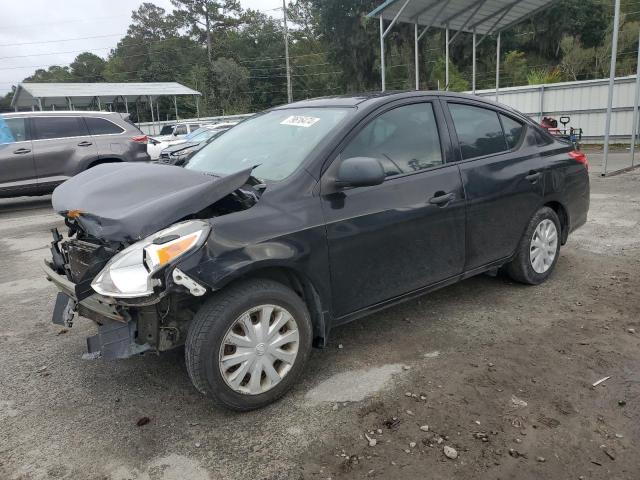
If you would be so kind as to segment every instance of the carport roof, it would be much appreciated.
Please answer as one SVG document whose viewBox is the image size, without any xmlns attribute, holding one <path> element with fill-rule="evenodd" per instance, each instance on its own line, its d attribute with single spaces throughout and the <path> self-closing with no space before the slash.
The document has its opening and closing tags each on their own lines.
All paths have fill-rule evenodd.
<svg viewBox="0 0 640 480">
<path fill-rule="evenodd" d="M 108 102 L 118 97 L 134 100 L 139 97 L 146 97 L 194 95 L 200 95 L 199 92 L 176 82 L 126 83 L 19 83 L 16 93 L 13 98 L 12 107 L 30 107 L 35 105 L 37 99 L 46 100 L 48 104 L 59 104 L 66 105 L 68 97 L 76 105 L 90 103 L 92 99 L 96 97 Z"/>
<path fill-rule="evenodd" d="M 549 7 L 555 0 L 526 0 L 522 1 L 504 0 L 386 0 L 367 16 L 372 17 L 381 17 L 385 20 L 422 25 L 430 27 L 443 28 L 447 26 L 452 30 L 459 31 L 473 32 L 475 27 L 477 34 L 487 34 L 504 30 Z"/>
</svg>

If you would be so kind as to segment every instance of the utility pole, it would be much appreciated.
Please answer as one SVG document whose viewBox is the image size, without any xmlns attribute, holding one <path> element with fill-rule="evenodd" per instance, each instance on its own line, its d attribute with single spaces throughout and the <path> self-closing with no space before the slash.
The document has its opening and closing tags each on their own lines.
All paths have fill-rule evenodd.
<svg viewBox="0 0 640 480">
<path fill-rule="evenodd" d="M 288 103 L 292 103 L 293 100 L 290 65 L 289 52 L 289 37 L 288 32 L 287 13 L 286 0 L 283 0 L 284 27 L 285 54 L 286 60 L 287 83 L 287 87 Z"/>
</svg>

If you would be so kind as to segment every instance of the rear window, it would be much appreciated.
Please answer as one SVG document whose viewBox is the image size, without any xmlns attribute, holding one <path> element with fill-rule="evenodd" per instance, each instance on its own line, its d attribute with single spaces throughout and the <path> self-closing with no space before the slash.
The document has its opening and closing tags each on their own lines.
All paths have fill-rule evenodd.
<svg viewBox="0 0 640 480">
<path fill-rule="evenodd" d="M 187 133 L 187 126 L 185 125 L 179 125 L 175 128 L 174 135 L 186 135 Z"/>
<path fill-rule="evenodd" d="M 124 129 L 113 123 L 112 122 L 102 118 L 90 117 L 85 117 L 85 120 L 89 129 L 91 135 L 119 134 L 124 132 Z"/>
<path fill-rule="evenodd" d="M 62 138 L 77 137 L 89 135 L 85 124 L 80 117 L 70 117 L 33 117 L 32 119 L 35 131 L 35 138 L 40 140 Z"/>
<path fill-rule="evenodd" d="M 522 137 L 524 130 L 524 125 L 520 122 L 501 114 L 500 116 L 502 123 L 504 131 L 506 141 L 509 149 L 513 149 L 518 146 Z"/>
<path fill-rule="evenodd" d="M 454 123 L 460 146 L 463 159 L 467 159 L 499 153 L 508 149 L 501 125 L 496 111 L 470 105 L 456 104 L 449 103 L 449 107 Z"/>
<path fill-rule="evenodd" d="M 4 118 L 0 117 L 0 144 L 19 142 L 29 140 L 29 137 L 25 118 Z"/>
</svg>

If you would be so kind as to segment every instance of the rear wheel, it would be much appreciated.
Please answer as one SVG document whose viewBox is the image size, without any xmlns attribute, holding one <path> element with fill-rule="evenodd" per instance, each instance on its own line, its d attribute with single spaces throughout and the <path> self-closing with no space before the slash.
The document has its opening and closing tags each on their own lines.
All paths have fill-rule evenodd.
<svg viewBox="0 0 640 480">
<path fill-rule="evenodd" d="M 208 300 L 196 314 L 188 334 L 185 351 L 187 368 L 191 379 L 196 388 L 219 404 L 234 410 L 245 411 L 263 407 L 275 401 L 293 386 L 301 374 L 311 349 L 312 327 L 307 308 L 300 297 L 280 283 L 268 280 L 251 280 L 233 286 Z"/>
<path fill-rule="evenodd" d="M 507 272 L 511 278 L 522 283 L 534 285 L 544 282 L 551 274 L 558 260 L 560 248 L 561 228 L 559 220 L 556 214 L 551 208 L 544 207 L 537 211 L 530 221 L 518 247 L 515 258 L 507 265 Z"/>
</svg>

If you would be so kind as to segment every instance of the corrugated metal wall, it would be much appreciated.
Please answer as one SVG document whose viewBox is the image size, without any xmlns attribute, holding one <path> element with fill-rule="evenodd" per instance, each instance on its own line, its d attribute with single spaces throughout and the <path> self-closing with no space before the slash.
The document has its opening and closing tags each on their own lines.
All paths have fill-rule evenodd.
<svg viewBox="0 0 640 480">
<path fill-rule="evenodd" d="M 557 119 L 564 115 L 572 117 L 569 126 L 582 128 L 584 132 L 583 142 L 588 143 L 601 143 L 604 139 L 604 135 L 608 88 L 608 79 L 594 80 L 543 85 L 515 87 L 501 89 L 499 101 L 528 115 L 538 122 L 542 116 L 551 116 Z M 615 82 L 611 135 L 611 142 L 629 142 L 632 130 L 633 105 L 635 93 L 636 75 L 617 78 Z M 477 95 L 495 99 L 495 90 L 482 90 L 476 92 Z"/>
</svg>

